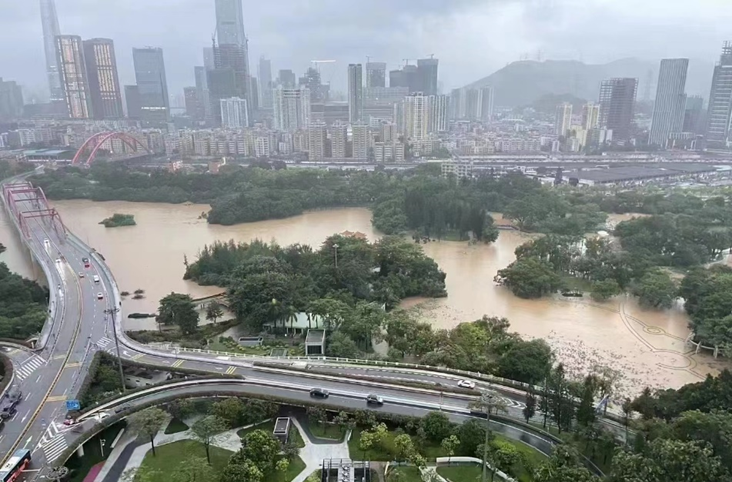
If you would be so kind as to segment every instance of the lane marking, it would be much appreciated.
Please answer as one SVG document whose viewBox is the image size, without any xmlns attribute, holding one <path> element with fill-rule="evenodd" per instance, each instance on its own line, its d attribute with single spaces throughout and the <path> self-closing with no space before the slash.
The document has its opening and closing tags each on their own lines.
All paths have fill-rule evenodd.
<svg viewBox="0 0 732 482">
<path fill-rule="evenodd" d="M 239 367 L 233 366 L 228 367 L 228 368 L 225 373 L 228 374 L 234 374 L 236 370 Z"/>
<path fill-rule="evenodd" d="M 179 359 L 170 366 L 173 367 L 178 367 L 182 366 L 185 361 L 186 360 Z"/>
<path fill-rule="evenodd" d="M 81 366 L 83 364 L 80 362 L 73 362 L 65 365 L 64 368 L 73 368 Z"/>
<path fill-rule="evenodd" d="M 49 402 L 53 402 L 66 401 L 66 399 L 67 399 L 65 395 L 59 395 L 55 396 L 52 396 L 47 398 L 46 401 Z"/>
<path fill-rule="evenodd" d="M 137 360 L 145 356 L 145 354 L 143 353 L 139 353 L 131 357 L 132 360 Z"/>
</svg>

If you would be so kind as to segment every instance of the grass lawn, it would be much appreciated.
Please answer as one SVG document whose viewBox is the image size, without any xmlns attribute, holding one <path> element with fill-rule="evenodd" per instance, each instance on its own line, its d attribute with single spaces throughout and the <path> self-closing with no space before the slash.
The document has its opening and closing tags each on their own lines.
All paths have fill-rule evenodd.
<svg viewBox="0 0 732 482">
<path fill-rule="evenodd" d="M 176 418 L 172 418 L 164 432 L 166 434 L 173 434 L 186 431 L 190 428 L 185 424 L 185 423 Z"/>
<path fill-rule="evenodd" d="M 452 482 L 468 482 L 480 480 L 482 476 L 481 466 L 477 464 L 471 464 L 469 465 L 464 465 L 444 467 L 438 467 L 436 472 Z"/>
<path fill-rule="evenodd" d="M 395 472 L 399 473 L 404 477 L 399 479 L 400 481 L 409 482 L 422 482 L 421 474 L 418 468 L 411 466 L 405 466 L 403 467 L 394 467 L 389 470 L 389 475 Z M 461 479 L 459 482 L 463 482 Z"/>
<path fill-rule="evenodd" d="M 298 429 L 293 424 L 290 430 L 289 437 L 289 441 L 293 443 L 296 447 L 301 448 L 305 448 L 305 443 Z"/>
<path fill-rule="evenodd" d="M 122 422 L 114 425 L 108 428 L 99 435 L 93 438 L 84 445 L 85 456 L 80 458 L 74 454 L 65 465 L 73 472 L 69 482 L 82 482 L 93 466 L 105 460 L 108 456 L 112 449 L 111 445 L 118 434 L 126 424 Z M 104 439 L 104 455 L 102 456 L 100 444 L 100 439 Z"/>
<path fill-rule="evenodd" d="M 177 468 L 180 460 L 196 456 L 206 459 L 206 453 L 204 445 L 199 442 L 191 440 L 183 440 L 156 447 L 156 456 L 153 456 L 152 451 L 148 452 L 143 459 L 142 466 L 152 468 L 160 471 L 160 475 L 159 480 L 154 480 L 150 482 L 167 482 L 172 474 Z M 211 463 L 214 472 L 219 473 L 227 464 L 233 452 L 213 446 L 210 447 Z"/>
<path fill-rule="evenodd" d="M 241 438 L 248 433 L 257 430 L 263 430 L 271 434 L 274 429 L 275 421 L 276 420 L 272 419 L 268 421 L 245 429 L 241 429 L 237 431 L 237 435 Z"/>
<path fill-rule="evenodd" d="M 306 464 L 302 460 L 300 457 L 296 457 L 291 461 L 287 471 L 283 473 L 281 472 L 277 472 L 268 476 L 264 477 L 264 482 L 289 482 L 291 481 L 306 468 Z"/>
<path fill-rule="evenodd" d="M 314 436 L 323 439 L 342 440 L 345 434 L 342 432 L 340 427 L 334 424 L 309 423 L 310 430 Z"/>
</svg>

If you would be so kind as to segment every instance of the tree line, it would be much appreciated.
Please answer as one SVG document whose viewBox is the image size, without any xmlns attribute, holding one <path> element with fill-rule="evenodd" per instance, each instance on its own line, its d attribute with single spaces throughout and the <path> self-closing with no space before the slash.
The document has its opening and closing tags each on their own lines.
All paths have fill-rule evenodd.
<svg viewBox="0 0 732 482">
<path fill-rule="evenodd" d="M 11 338 L 23 341 L 40 332 L 47 317 L 48 290 L 42 287 L 35 282 L 23 278 L 19 275 L 11 272 L 5 263 L 0 262 L 0 338 Z M 4 252 L 6 248 L 0 243 L 0 253 Z"/>
</svg>

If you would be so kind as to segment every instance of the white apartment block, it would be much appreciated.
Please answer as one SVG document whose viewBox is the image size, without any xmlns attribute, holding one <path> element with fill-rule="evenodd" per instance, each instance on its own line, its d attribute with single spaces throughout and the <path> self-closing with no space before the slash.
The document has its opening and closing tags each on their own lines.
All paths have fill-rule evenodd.
<svg viewBox="0 0 732 482">
<path fill-rule="evenodd" d="M 274 125 L 276 129 L 284 131 L 293 132 L 299 129 L 307 129 L 311 118 L 310 106 L 310 92 L 308 88 L 290 89 L 286 89 L 280 86 L 273 90 Z"/>
<path fill-rule="evenodd" d="M 237 97 L 236 97 L 222 99 L 220 100 L 222 127 L 229 129 L 240 129 L 248 126 L 249 122 L 247 110 L 247 100 Z"/>
<path fill-rule="evenodd" d="M 368 159 L 368 155 L 370 144 L 370 134 L 368 126 L 363 124 L 356 124 L 351 126 L 352 134 L 353 156 L 354 159 L 364 160 Z"/>
</svg>

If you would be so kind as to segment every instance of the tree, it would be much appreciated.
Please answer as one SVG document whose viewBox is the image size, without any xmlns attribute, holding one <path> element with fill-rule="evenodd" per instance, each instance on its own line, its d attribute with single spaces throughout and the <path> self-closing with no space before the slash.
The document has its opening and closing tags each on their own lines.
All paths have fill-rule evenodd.
<svg viewBox="0 0 732 482">
<path fill-rule="evenodd" d="M 534 477 L 534 482 L 601 482 L 600 479 L 594 476 L 584 467 L 580 465 L 579 458 L 575 450 L 569 447 L 565 444 L 556 445 L 551 457 L 539 466 L 535 472 Z M 636 482 L 636 479 L 629 479 L 623 482 Z"/>
<path fill-rule="evenodd" d="M 208 482 L 214 480 L 212 469 L 203 457 L 193 456 L 180 461 L 172 474 L 166 474 L 166 480 L 173 482 Z"/>
<path fill-rule="evenodd" d="M 479 400 L 470 403 L 470 409 L 478 410 L 486 414 L 485 429 L 485 438 L 482 445 L 483 451 L 482 457 L 483 463 L 482 478 L 485 482 L 487 472 L 488 452 L 490 431 L 489 426 L 490 420 L 490 416 L 493 411 L 499 412 L 497 411 L 507 412 L 505 400 L 497 396 L 496 393 L 482 392 Z"/>
<path fill-rule="evenodd" d="M 448 437 L 444 438 L 441 442 L 441 446 L 442 448 L 448 456 L 448 465 L 450 462 L 450 458 L 454 455 L 455 451 L 460 444 L 460 440 L 457 436 L 453 434 Z"/>
<path fill-rule="evenodd" d="M 466 454 L 475 454 L 479 445 L 483 444 L 486 440 L 490 440 L 492 436 L 490 432 L 486 434 L 487 429 L 485 423 L 480 420 L 475 419 L 471 419 L 462 423 L 456 430 L 456 434 L 460 442 L 461 453 Z"/>
<path fill-rule="evenodd" d="M 394 439 L 394 453 L 397 462 L 403 461 L 409 457 L 415 450 L 413 442 L 411 438 L 408 434 L 399 434 Z"/>
<path fill-rule="evenodd" d="M 362 431 L 360 435 L 359 442 L 359 447 L 362 451 L 364 460 L 366 458 L 365 456 L 366 452 L 372 448 L 374 444 L 374 433 L 367 431 Z"/>
<path fill-rule="evenodd" d="M 526 391 L 526 404 L 522 411 L 525 420 L 528 424 L 530 420 L 536 413 L 537 400 L 533 390 Z"/>
<path fill-rule="evenodd" d="M 513 466 L 519 462 L 520 458 L 520 454 L 514 445 L 503 441 L 494 441 L 491 457 L 494 465 L 494 469 L 498 469 L 507 474 L 511 472 Z M 491 482 L 493 482 L 496 470 L 493 470 L 491 477 Z"/>
<path fill-rule="evenodd" d="M 308 417 L 312 423 L 317 423 L 324 427 L 325 423 L 327 420 L 327 413 L 323 408 L 319 407 L 307 407 L 307 413 Z"/>
<path fill-rule="evenodd" d="M 599 281 L 594 281 L 592 284 L 592 288 L 590 294 L 591 298 L 595 301 L 604 301 L 622 292 L 622 291 L 618 283 L 615 279 L 607 279 Z"/>
<path fill-rule="evenodd" d="M 133 414 L 129 418 L 130 426 L 134 432 L 141 436 L 150 440 L 153 456 L 156 455 L 155 450 L 154 439 L 167 420 L 168 416 L 162 409 L 152 407 Z"/>
<path fill-rule="evenodd" d="M 176 293 L 171 294 L 161 299 L 156 322 L 167 325 L 177 325 L 183 334 L 191 334 L 196 332 L 198 324 L 198 315 L 195 309 L 195 305 L 191 297 L 188 295 Z"/>
<path fill-rule="evenodd" d="M 576 417 L 579 424 L 586 427 L 594 422 L 595 420 L 594 395 L 596 390 L 594 377 L 588 375 L 585 379 L 582 389 L 582 393 Z"/>
<path fill-rule="evenodd" d="M 439 441 L 449 436 L 452 430 L 452 424 L 446 414 L 432 411 L 425 416 L 421 421 L 421 426 L 429 438 L 434 441 Z"/>
<path fill-rule="evenodd" d="M 503 352 L 497 362 L 498 368 L 498 375 L 505 378 L 524 382 L 530 384 L 534 384 L 542 380 L 551 366 L 553 358 L 552 350 L 545 340 L 539 339 L 527 341 L 519 339 L 513 339 L 504 344 Z"/>
<path fill-rule="evenodd" d="M 278 460 L 275 467 L 278 472 L 282 472 L 283 473 L 287 472 L 288 469 L 290 464 L 289 460 L 285 458 Z"/>
<path fill-rule="evenodd" d="M 628 445 L 628 429 L 630 421 L 632 416 L 633 410 L 632 402 L 630 398 L 626 397 L 623 401 L 621 406 L 623 417 L 623 423 L 625 430 L 625 437 L 624 441 L 626 446 Z"/>
<path fill-rule="evenodd" d="M 215 299 L 208 303 L 206 311 L 206 318 L 216 324 L 217 320 L 224 315 L 224 311 L 221 304 Z"/>
<path fill-rule="evenodd" d="M 191 428 L 196 439 L 204 445 L 206 452 L 207 461 L 209 465 L 211 464 L 210 453 L 210 445 L 214 436 L 226 430 L 226 422 L 222 419 L 214 415 L 209 415 L 195 422 Z"/>
<path fill-rule="evenodd" d="M 542 296 L 556 291 L 561 288 L 562 282 L 561 277 L 555 272 L 550 264 L 537 258 L 530 257 L 518 259 L 506 268 L 498 271 L 498 278 L 517 296 L 523 298 L 538 298 Z"/>
<path fill-rule="evenodd" d="M 239 456 L 246 461 L 250 461 L 265 475 L 272 471 L 275 467 L 281 447 L 279 441 L 269 433 L 263 430 L 255 430 L 246 434 L 242 439 L 242 449 L 236 454 L 232 458 Z"/>
<path fill-rule="evenodd" d="M 174 418 L 181 421 L 193 414 L 195 410 L 195 407 L 193 401 L 189 399 L 176 399 L 169 403 L 166 407 L 169 414 Z"/>
<path fill-rule="evenodd" d="M 344 432 L 353 424 L 353 420 L 348 413 L 341 411 L 333 418 L 333 422 L 338 425 L 342 432 Z"/>
<path fill-rule="evenodd" d="M 240 426 L 243 419 L 246 407 L 240 399 L 235 397 L 230 397 L 213 404 L 212 409 L 212 414 L 225 422 L 228 426 L 232 428 Z"/>
<path fill-rule="evenodd" d="M 677 289 L 675 284 L 668 274 L 660 271 L 652 271 L 645 274 L 631 289 L 632 294 L 638 297 L 641 304 L 648 307 L 663 309 L 671 307 L 677 295 Z"/>
<path fill-rule="evenodd" d="M 264 478 L 264 474 L 260 468 L 251 461 L 241 459 L 236 457 L 236 453 L 223 470 L 219 479 L 219 482 L 263 482 Z"/>
</svg>

